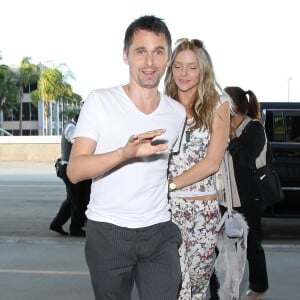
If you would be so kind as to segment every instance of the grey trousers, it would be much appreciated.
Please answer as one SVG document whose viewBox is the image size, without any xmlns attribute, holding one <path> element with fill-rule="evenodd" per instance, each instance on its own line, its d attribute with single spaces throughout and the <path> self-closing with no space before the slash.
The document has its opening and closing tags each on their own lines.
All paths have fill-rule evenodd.
<svg viewBox="0 0 300 300">
<path fill-rule="evenodd" d="M 96 300 L 129 300 L 131 295 L 132 288 L 135 280 L 140 300 L 176 300 L 181 280 L 181 274 L 178 248 L 181 241 L 181 235 L 178 227 L 170 221 L 143 228 L 132 229 L 120 227 L 108 223 L 98 222 L 88 220 L 87 225 L 87 232 L 85 250 L 86 259 L 89 269 L 95 297 Z"/>
</svg>

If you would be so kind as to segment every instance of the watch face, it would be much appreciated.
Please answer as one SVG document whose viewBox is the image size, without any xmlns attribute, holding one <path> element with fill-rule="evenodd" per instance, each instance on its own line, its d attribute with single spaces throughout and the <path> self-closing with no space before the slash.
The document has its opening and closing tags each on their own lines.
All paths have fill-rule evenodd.
<svg viewBox="0 0 300 300">
<path fill-rule="evenodd" d="M 176 184 L 173 182 L 172 181 L 169 185 L 170 190 L 175 190 L 176 188 Z"/>
</svg>

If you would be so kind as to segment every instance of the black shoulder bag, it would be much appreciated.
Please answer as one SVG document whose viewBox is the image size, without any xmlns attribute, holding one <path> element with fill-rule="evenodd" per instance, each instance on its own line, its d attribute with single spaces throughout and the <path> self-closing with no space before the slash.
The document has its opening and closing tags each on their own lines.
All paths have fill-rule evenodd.
<svg viewBox="0 0 300 300">
<path fill-rule="evenodd" d="M 278 174 L 273 163 L 274 159 L 270 145 L 266 136 L 266 143 L 264 147 L 259 156 L 264 162 L 263 166 L 259 167 L 253 166 L 251 168 L 254 174 L 255 179 L 257 183 L 258 189 L 260 195 L 259 195 L 262 201 L 262 210 L 264 210 L 268 207 L 272 206 L 278 202 L 284 199 L 284 193 L 280 181 Z"/>
</svg>

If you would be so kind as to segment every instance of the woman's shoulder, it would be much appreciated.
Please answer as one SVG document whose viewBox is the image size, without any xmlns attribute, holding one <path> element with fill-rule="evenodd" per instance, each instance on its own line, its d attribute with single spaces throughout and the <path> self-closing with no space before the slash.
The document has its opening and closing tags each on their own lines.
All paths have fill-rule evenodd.
<svg viewBox="0 0 300 300">
<path fill-rule="evenodd" d="M 265 133 L 264 126 L 260 120 L 255 119 L 251 119 L 245 127 L 242 132 L 247 134 L 248 135 L 255 136 L 258 140 L 260 137 L 263 138 L 265 137 Z"/>
<path fill-rule="evenodd" d="M 248 116 L 246 116 L 239 126 L 235 129 L 236 136 L 238 137 L 242 134 L 243 134 L 262 131 L 264 130 L 264 128 L 262 124 L 259 120 L 253 119 Z"/>
<path fill-rule="evenodd" d="M 223 104 L 228 102 L 230 105 L 231 101 L 230 97 L 224 94 L 221 94 L 219 97 L 219 101 L 217 103 L 217 108 Z"/>
<path fill-rule="evenodd" d="M 219 99 L 216 106 L 215 111 L 216 111 L 224 104 L 225 104 L 229 105 L 229 109 L 231 109 L 231 100 L 229 96 L 223 94 L 219 96 Z"/>
<path fill-rule="evenodd" d="M 263 130 L 264 126 L 260 120 L 256 119 L 251 119 L 248 124 L 247 124 L 245 128 L 250 127 L 254 129 L 256 129 L 256 128 L 261 130 L 262 128 Z"/>
<path fill-rule="evenodd" d="M 230 104 L 230 100 L 231 100 L 229 96 L 223 94 L 221 95 L 220 96 L 219 102 L 220 104 L 221 105 L 226 102 L 229 102 Z"/>
</svg>

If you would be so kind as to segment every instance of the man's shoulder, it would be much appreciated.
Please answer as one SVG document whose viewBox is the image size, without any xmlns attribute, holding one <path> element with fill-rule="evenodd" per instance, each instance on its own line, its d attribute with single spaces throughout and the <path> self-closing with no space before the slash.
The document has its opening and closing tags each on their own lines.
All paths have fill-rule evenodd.
<svg viewBox="0 0 300 300">
<path fill-rule="evenodd" d="M 177 113 L 184 114 L 185 116 L 186 112 L 184 106 L 179 102 L 172 98 L 164 94 L 162 94 L 166 103 L 175 110 L 179 112 Z"/>
<path fill-rule="evenodd" d="M 104 88 L 100 88 L 92 90 L 87 97 L 85 102 L 90 106 L 94 107 L 98 107 L 100 105 L 111 105 L 116 101 L 122 98 L 122 93 L 121 86 L 114 86 L 116 87 Z"/>
<path fill-rule="evenodd" d="M 121 86 L 116 86 L 112 87 L 106 88 L 101 88 L 95 89 L 91 91 L 88 97 L 91 97 L 96 96 L 101 97 L 102 95 L 115 94 L 119 94 L 121 90 Z"/>
</svg>

